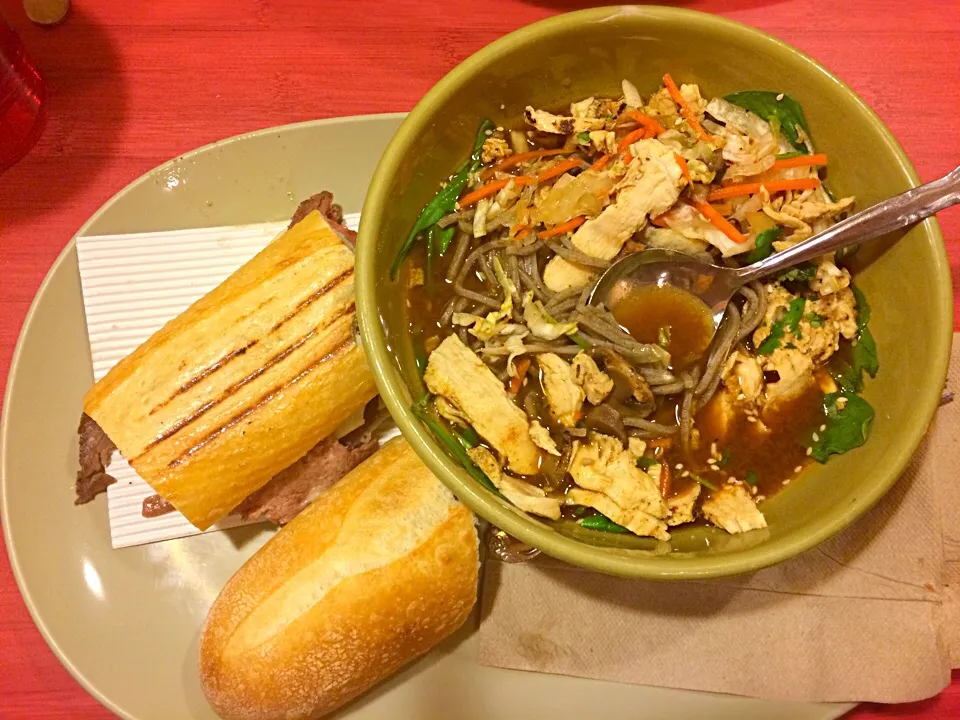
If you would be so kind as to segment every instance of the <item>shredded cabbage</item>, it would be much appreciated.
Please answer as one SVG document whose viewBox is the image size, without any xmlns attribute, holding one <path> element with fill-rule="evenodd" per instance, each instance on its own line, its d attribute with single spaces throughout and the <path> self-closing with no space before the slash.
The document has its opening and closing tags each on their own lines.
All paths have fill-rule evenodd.
<svg viewBox="0 0 960 720">
<path fill-rule="evenodd" d="M 533 299 L 533 291 L 528 291 L 524 298 L 524 320 L 533 335 L 548 341 L 554 340 L 564 335 L 569 335 L 578 332 L 578 326 L 576 322 L 566 323 L 559 323 L 551 318 L 540 301 Z"/>
</svg>

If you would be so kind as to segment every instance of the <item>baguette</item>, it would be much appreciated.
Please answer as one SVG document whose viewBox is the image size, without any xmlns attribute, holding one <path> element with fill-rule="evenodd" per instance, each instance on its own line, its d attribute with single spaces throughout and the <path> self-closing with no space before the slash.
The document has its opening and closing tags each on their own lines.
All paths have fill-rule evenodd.
<svg viewBox="0 0 960 720">
<path fill-rule="evenodd" d="M 477 535 L 472 514 L 431 473 L 401 437 L 384 446 L 281 530 L 230 579 L 210 610 L 200 641 L 200 679 L 210 705 L 226 720 L 294 720 L 331 712 L 422 654 L 458 628 L 466 619 L 476 599 L 479 564 Z"/>
<path fill-rule="evenodd" d="M 377 394 L 364 354 L 354 341 L 354 257 L 316 210 L 279 237 L 216 288 L 170 322 L 119 363 L 86 394 L 84 408 L 143 479 L 201 530 L 208 528 L 283 469 L 291 465 Z"/>
</svg>

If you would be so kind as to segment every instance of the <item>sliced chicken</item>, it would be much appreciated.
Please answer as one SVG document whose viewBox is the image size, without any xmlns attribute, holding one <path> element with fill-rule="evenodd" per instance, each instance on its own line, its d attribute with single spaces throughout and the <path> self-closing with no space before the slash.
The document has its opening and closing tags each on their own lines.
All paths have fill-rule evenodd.
<svg viewBox="0 0 960 720">
<path fill-rule="evenodd" d="M 528 106 L 525 110 L 525 118 L 527 122 L 539 131 L 552 134 L 568 135 L 605 129 L 605 120 L 599 118 L 571 117 L 560 116 Z"/>
<path fill-rule="evenodd" d="M 575 247 L 585 254 L 605 260 L 611 260 L 620 252 L 626 240 L 644 225 L 648 215 L 658 215 L 667 211 L 676 201 L 679 196 L 683 176 L 672 149 L 654 139 L 644 139 L 633 144 L 630 149 L 636 161 L 631 166 L 614 202 L 598 216 L 584 223 L 575 233 L 572 240 Z"/>
<path fill-rule="evenodd" d="M 560 503 L 558 499 L 546 497 L 545 491 L 534 485 L 503 474 L 497 461 L 490 451 L 483 447 L 477 447 L 468 450 L 469 456 L 487 476 L 493 484 L 504 496 L 508 500 L 521 510 L 545 517 L 556 520 L 560 519 Z"/>
<path fill-rule="evenodd" d="M 816 384 L 813 372 L 814 367 L 813 362 L 809 357 L 799 350 L 782 348 L 773 351 L 770 355 L 764 356 L 763 365 L 765 370 L 776 372 L 779 378 L 776 382 L 768 383 L 766 387 L 766 398 L 765 411 L 772 410 L 779 404 L 791 401 L 806 392 Z"/>
<path fill-rule="evenodd" d="M 711 522 L 729 533 L 734 534 L 762 528 L 767 526 L 764 516 L 757 507 L 746 487 L 742 485 L 726 484 L 704 501 L 701 507 L 705 518 Z"/>
<path fill-rule="evenodd" d="M 636 535 L 654 537 L 661 540 L 670 540 L 667 525 L 664 521 L 640 510 L 625 510 L 604 494 L 578 488 L 572 488 L 567 492 L 566 499 L 567 504 L 581 505 L 592 508 L 600 512 L 614 522 L 628 529 Z"/>
<path fill-rule="evenodd" d="M 667 506 L 660 494 L 658 485 L 651 476 L 637 467 L 637 457 L 628 450 L 624 450 L 618 439 L 598 433 L 591 433 L 587 442 L 578 445 L 573 454 L 569 471 L 575 482 L 582 488 L 605 494 L 623 509 L 631 512 L 642 511 L 658 519 L 666 518 L 668 514 Z"/>
<path fill-rule="evenodd" d="M 424 380 L 429 391 L 450 401 L 458 411 L 464 415 L 476 431 L 505 458 L 509 468 L 519 474 L 532 475 L 538 471 L 541 454 L 530 437 L 526 414 L 511 400 L 503 385 L 486 365 L 455 334 L 445 338 L 429 358 Z"/>
<path fill-rule="evenodd" d="M 694 484 L 686 490 L 667 499 L 667 503 L 670 514 L 667 520 L 667 526 L 674 526 L 695 521 L 695 505 L 701 491 L 701 486 L 698 484 Z"/>
<path fill-rule="evenodd" d="M 556 254 L 546 264 L 543 274 L 543 282 L 548 289 L 554 292 L 560 292 L 570 289 L 587 287 L 596 277 L 596 270 L 569 261 Z"/>
<path fill-rule="evenodd" d="M 585 393 L 576 380 L 572 366 L 556 354 L 550 353 L 543 353 L 536 356 L 542 375 L 542 386 L 553 416 L 558 423 L 566 427 L 574 427 L 582 413 L 582 407 L 585 397 Z"/>
<path fill-rule="evenodd" d="M 555 442 L 550 434 L 548 429 L 543 426 L 536 420 L 531 422 L 530 433 L 531 438 L 536 445 L 550 454 L 556 456 L 560 456 L 561 454 Z"/>
<path fill-rule="evenodd" d="M 594 360 L 586 352 L 579 352 L 572 361 L 575 382 L 583 388 L 586 398 L 591 404 L 598 405 L 603 402 L 613 389 L 614 385 L 612 378 L 600 369 Z"/>
</svg>

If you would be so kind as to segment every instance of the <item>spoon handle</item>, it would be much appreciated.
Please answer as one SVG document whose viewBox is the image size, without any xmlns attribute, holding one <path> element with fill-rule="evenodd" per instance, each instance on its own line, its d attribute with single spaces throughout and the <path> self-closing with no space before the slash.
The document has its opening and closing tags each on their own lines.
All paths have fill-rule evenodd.
<svg viewBox="0 0 960 720">
<path fill-rule="evenodd" d="M 783 271 L 801 263 L 861 242 L 872 239 L 914 224 L 940 211 L 960 202 L 960 166 L 942 178 L 907 191 L 853 215 L 810 238 L 786 250 L 772 254 L 767 258 L 743 269 L 738 275 L 742 282 L 747 282 Z"/>
</svg>

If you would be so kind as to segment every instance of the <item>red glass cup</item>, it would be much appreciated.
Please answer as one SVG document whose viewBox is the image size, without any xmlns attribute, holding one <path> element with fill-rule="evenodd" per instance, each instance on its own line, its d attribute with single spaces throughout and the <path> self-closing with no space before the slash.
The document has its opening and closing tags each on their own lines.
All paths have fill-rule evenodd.
<svg viewBox="0 0 960 720">
<path fill-rule="evenodd" d="M 44 120 L 45 87 L 41 76 L 25 50 L 19 38 L 0 16 L 0 173 L 23 157 L 35 143 L 41 132 Z"/>
</svg>

